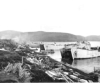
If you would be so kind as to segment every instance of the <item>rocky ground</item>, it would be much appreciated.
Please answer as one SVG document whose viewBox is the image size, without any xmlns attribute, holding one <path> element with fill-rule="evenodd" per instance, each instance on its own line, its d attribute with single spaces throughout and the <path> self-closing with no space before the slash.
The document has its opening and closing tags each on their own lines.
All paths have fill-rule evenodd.
<svg viewBox="0 0 100 83">
<path fill-rule="evenodd" d="M 40 55 L 38 52 L 37 54 L 32 52 L 27 46 L 22 46 L 24 47 L 22 51 L 22 49 L 16 51 L 16 50 L 18 46 L 18 44 L 13 43 L 13 46 L 11 41 L 6 41 L 5 39 L 6 42 L 4 43 L 3 41 L 3 46 L 1 45 L 2 48 L 4 48 L 7 50 L 0 50 L 0 82 L 17 82 L 17 83 L 21 82 L 25 83 L 26 82 L 65 82 L 67 83 L 72 82 L 70 83 L 78 82 L 82 83 L 84 82 L 86 83 L 91 82 L 89 83 L 94 82 L 98 82 L 98 75 L 93 73 L 89 74 L 83 72 L 77 69 L 73 68 L 69 65 L 65 65 L 64 63 L 58 62 L 54 60 L 48 56 L 44 55 Z M 7 48 L 5 47 L 10 48 L 8 49 L 6 49 Z M 2 44 L 2 42 L 0 43 L 1 44 Z"/>
</svg>

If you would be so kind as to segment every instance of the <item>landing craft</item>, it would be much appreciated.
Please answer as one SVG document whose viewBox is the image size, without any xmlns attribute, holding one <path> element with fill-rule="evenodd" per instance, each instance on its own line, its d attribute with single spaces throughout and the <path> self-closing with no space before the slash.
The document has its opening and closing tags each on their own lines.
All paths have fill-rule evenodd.
<svg viewBox="0 0 100 83">
<path fill-rule="evenodd" d="M 82 42 L 77 42 L 77 43 L 70 46 L 66 45 L 68 46 L 66 46 L 62 49 L 61 50 L 61 54 L 62 58 L 65 58 L 70 60 L 79 59 L 83 59 L 96 57 L 100 56 L 100 53 L 97 48 L 96 50 L 91 49 L 91 46 L 89 42 L 84 41 Z"/>
</svg>

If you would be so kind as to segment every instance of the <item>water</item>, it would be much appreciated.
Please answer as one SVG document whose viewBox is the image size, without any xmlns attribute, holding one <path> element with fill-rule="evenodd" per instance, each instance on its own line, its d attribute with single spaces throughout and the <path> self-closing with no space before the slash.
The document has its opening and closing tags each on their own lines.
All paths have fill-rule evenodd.
<svg viewBox="0 0 100 83">
<path fill-rule="evenodd" d="M 96 57 L 98 58 L 87 59 L 81 60 L 74 60 L 72 64 L 72 66 L 81 70 L 85 72 L 89 73 L 94 71 L 94 68 L 100 68 L 100 57 Z"/>
<path fill-rule="evenodd" d="M 81 70 L 87 73 L 93 72 L 95 70 L 93 69 L 97 67 L 98 68 L 99 67 L 100 69 L 100 57 L 96 57 L 98 58 L 87 59 L 79 60 L 74 60 L 71 64 L 73 67 Z M 56 50 L 54 54 L 51 54 L 47 55 L 54 59 L 61 62 L 62 61 L 61 58 L 61 54 L 59 50 L 57 50 L 57 52 Z M 67 63 L 69 62 L 64 62 Z"/>
<path fill-rule="evenodd" d="M 57 50 L 57 52 L 56 50 L 54 54 L 49 54 L 47 55 L 54 59 L 61 62 L 61 54 L 59 50 Z"/>
<path fill-rule="evenodd" d="M 93 59 L 75 60 L 72 63 L 70 63 L 74 67 L 88 73 L 93 72 L 94 71 L 94 68 L 100 68 L 100 57 L 94 58 Z M 54 54 L 49 54 L 48 56 L 50 56 L 52 58 L 56 60 L 61 62 L 62 60 L 61 60 L 61 53 L 60 53 L 60 50 L 56 49 L 57 47 L 56 48 L 54 47 L 54 49 L 56 49 Z M 58 42 L 58 43 L 55 43 L 59 45 L 70 44 L 70 43 L 75 43 L 75 42 Z M 90 42 L 92 46 L 100 46 L 100 42 Z M 54 42 L 49 42 L 49 43 L 47 42 L 46 44 L 49 44 L 50 45 L 50 44 L 54 44 Z M 68 62 L 65 62 L 65 63 L 68 63 Z M 58 48 L 60 48 L 58 47 Z"/>
</svg>

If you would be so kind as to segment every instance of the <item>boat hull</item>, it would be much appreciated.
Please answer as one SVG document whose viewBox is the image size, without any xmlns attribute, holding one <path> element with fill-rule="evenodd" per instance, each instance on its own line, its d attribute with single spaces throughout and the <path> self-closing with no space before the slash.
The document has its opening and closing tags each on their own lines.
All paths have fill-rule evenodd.
<svg viewBox="0 0 100 83">
<path fill-rule="evenodd" d="M 87 58 L 91 58 L 100 56 L 99 52 L 97 51 L 99 50 L 89 50 L 81 49 L 77 49 L 73 51 L 72 49 L 71 52 L 74 60 L 75 59 L 81 59 L 84 58 L 82 59 Z"/>
<path fill-rule="evenodd" d="M 62 49 L 60 50 L 61 54 L 62 60 L 66 60 L 65 59 L 69 62 L 69 61 L 73 61 L 73 57 L 70 49 L 66 50 L 67 49 Z"/>
<path fill-rule="evenodd" d="M 99 50 L 93 50 L 79 49 L 73 49 L 67 50 L 69 49 L 64 49 L 64 51 L 61 51 L 61 54 L 62 58 L 68 58 L 72 57 L 73 61 L 75 59 L 81 59 L 92 58 L 100 56 L 100 52 L 97 51 Z M 68 56 L 68 52 L 70 51 L 70 54 Z"/>
</svg>

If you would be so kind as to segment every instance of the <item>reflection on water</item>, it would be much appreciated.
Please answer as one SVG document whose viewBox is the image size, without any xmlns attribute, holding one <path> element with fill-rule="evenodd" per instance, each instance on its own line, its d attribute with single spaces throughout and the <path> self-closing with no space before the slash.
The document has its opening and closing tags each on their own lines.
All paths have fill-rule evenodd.
<svg viewBox="0 0 100 83">
<path fill-rule="evenodd" d="M 81 70 L 85 72 L 93 72 L 94 70 L 94 68 L 99 67 L 100 67 L 100 57 L 96 57 L 98 58 L 87 59 L 81 60 L 74 60 L 72 64 L 72 66 Z"/>
<path fill-rule="evenodd" d="M 65 59 L 62 60 L 61 58 L 61 54 L 60 51 L 56 51 L 54 52 L 56 53 L 47 55 L 54 59 L 58 61 L 63 61 L 64 63 L 68 63 L 72 65 L 72 66 L 81 70 L 85 72 L 89 73 L 93 71 L 94 71 L 94 67 L 100 67 L 100 57 L 89 59 L 75 60 L 72 62 L 73 61 L 68 61 Z"/>
<path fill-rule="evenodd" d="M 61 62 L 61 54 L 59 50 L 57 50 L 57 52 L 56 50 L 54 54 L 49 54 L 47 55 L 54 59 Z"/>
<path fill-rule="evenodd" d="M 61 57 L 61 61 L 64 63 L 67 63 L 71 65 L 72 65 L 73 61 L 68 59 L 62 59 Z"/>
</svg>

